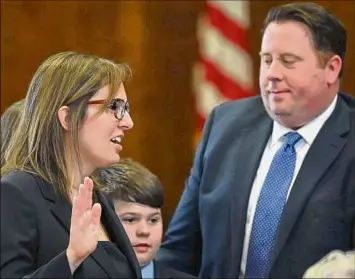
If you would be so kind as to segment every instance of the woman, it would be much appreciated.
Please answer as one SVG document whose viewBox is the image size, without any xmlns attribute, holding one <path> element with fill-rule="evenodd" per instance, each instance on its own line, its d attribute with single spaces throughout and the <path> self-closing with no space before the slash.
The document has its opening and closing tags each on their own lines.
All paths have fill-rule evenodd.
<svg viewBox="0 0 355 279">
<path fill-rule="evenodd" d="M 3 166 L 4 162 L 4 155 L 6 150 L 11 142 L 12 136 L 19 123 L 20 115 L 22 112 L 24 105 L 24 101 L 23 99 L 21 100 L 16 102 L 7 108 L 1 117 L 1 126 L 0 124 L 1 130 L 1 166 Z"/>
<path fill-rule="evenodd" d="M 13 142 L 6 152 L 6 164 L 2 167 L 1 192 L 1 252 L 0 269 L 1 277 L 66 278 L 72 277 L 77 278 L 136 278 L 141 276 L 139 266 L 133 250 L 121 224 L 116 216 L 112 205 L 107 202 L 100 190 L 93 187 L 93 181 L 88 177 L 98 168 L 111 165 L 118 162 L 124 133 L 133 127 L 124 86 L 123 84 L 130 75 L 130 70 L 128 66 L 92 56 L 70 52 L 52 55 L 39 67 L 32 80 L 25 101 L 25 107 L 21 117 L 19 127 L 13 137 Z"/>
</svg>

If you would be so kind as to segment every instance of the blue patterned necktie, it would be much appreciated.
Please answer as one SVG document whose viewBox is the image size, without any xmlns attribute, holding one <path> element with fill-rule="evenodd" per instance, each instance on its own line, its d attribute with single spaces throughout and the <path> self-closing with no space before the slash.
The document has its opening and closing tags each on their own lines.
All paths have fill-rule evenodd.
<svg viewBox="0 0 355 279">
<path fill-rule="evenodd" d="M 281 218 L 284 206 L 286 202 L 288 191 L 292 181 L 296 162 L 296 155 L 295 144 L 303 138 L 296 132 L 290 132 L 284 136 L 283 144 L 274 157 L 264 182 L 258 201 L 255 213 L 250 237 L 247 262 L 245 278 L 266 278 L 268 275 L 272 251 L 275 241 L 277 231 Z"/>
</svg>

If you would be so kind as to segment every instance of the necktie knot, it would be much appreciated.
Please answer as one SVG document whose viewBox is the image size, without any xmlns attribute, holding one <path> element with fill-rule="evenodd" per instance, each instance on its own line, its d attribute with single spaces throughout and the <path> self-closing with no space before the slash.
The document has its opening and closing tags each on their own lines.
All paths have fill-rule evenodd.
<svg viewBox="0 0 355 279">
<path fill-rule="evenodd" d="M 299 133 L 295 132 L 290 132 L 285 135 L 284 136 L 284 146 L 288 147 L 294 147 L 294 146 L 298 141 L 302 139 L 302 137 Z"/>
</svg>

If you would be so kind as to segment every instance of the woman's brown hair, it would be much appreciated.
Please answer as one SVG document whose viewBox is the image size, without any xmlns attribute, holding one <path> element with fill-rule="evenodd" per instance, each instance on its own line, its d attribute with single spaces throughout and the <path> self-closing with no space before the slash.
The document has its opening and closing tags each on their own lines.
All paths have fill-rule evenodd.
<svg viewBox="0 0 355 279">
<path fill-rule="evenodd" d="M 58 118 L 58 110 L 63 106 L 69 106 L 68 120 L 72 143 L 78 164 L 80 160 L 78 144 L 78 133 L 85 118 L 88 100 L 101 88 L 108 85 L 110 89 L 110 93 L 106 103 L 101 108 L 99 112 L 103 112 L 116 93 L 121 83 L 126 81 L 131 74 L 130 68 L 125 64 L 116 64 L 109 60 L 90 55 L 71 52 L 63 52 L 51 56 L 40 65 L 31 82 L 26 96 L 24 110 L 17 130 L 5 154 L 6 163 L 1 170 L 3 176 L 16 169 L 36 174 L 49 183 L 66 198 L 69 199 L 69 192 L 72 187 L 65 159 L 65 151 L 64 138 L 65 132 Z"/>
</svg>

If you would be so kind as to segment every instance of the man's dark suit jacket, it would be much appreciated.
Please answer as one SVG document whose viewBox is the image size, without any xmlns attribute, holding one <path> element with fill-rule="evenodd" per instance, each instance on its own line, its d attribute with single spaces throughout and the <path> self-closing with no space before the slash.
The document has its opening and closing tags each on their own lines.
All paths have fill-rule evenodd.
<svg viewBox="0 0 355 279">
<path fill-rule="evenodd" d="M 213 277 L 218 278 L 234 278 L 239 277 L 242 254 L 248 203 L 252 185 L 265 147 L 272 131 L 272 120 L 265 110 L 260 96 L 223 104 L 213 110 L 205 126 L 203 136 L 196 152 L 194 163 L 185 189 L 168 229 L 157 258 L 168 266 L 193 274 L 199 274 L 203 278 Z M 355 116 L 349 112 L 355 108 L 355 98 L 339 93 L 335 110 L 323 126 L 309 150 L 295 181 L 283 213 L 273 253 L 269 275 L 273 278 L 301 278 L 306 269 L 334 249 L 349 250 L 355 248 Z"/>
<path fill-rule="evenodd" d="M 165 267 L 162 263 L 158 261 L 154 261 L 154 278 L 161 279 L 167 279 L 172 278 L 176 279 L 181 278 L 179 279 L 186 278 L 197 278 L 197 277 L 172 269 Z"/>
<path fill-rule="evenodd" d="M 116 265 L 120 270 L 120 275 L 112 266 L 112 262 L 108 259 L 104 249 L 96 249 L 79 267 L 72 277 L 65 251 L 69 243 L 69 239 L 71 212 L 71 205 L 60 196 L 55 194 L 53 187 L 38 177 L 21 171 L 17 171 L 9 174 L 1 179 L 1 245 L 0 270 L 1 278 L 20 278 L 25 276 L 36 278 L 141 278 L 140 268 L 137 260 L 128 238 L 112 206 L 100 192 L 95 192 L 98 201 L 102 207 L 102 221 L 112 241 L 116 244 L 118 253 Z"/>
</svg>

